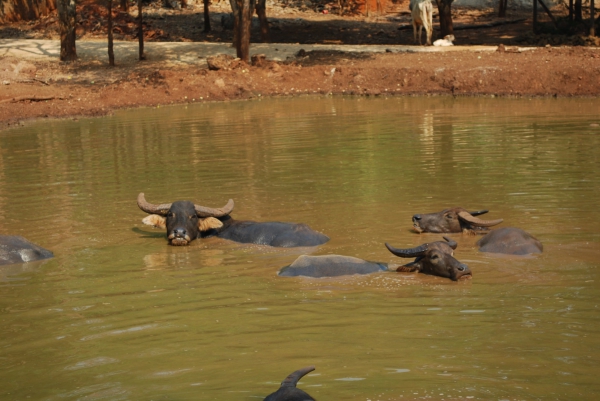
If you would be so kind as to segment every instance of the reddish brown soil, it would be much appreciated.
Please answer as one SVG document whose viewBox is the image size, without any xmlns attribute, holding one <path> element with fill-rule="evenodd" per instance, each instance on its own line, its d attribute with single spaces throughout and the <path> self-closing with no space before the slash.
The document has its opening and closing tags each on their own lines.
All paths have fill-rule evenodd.
<svg viewBox="0 0 600 401">
<path fill-rule="evenodd" d="M 78 62 L 69 64 L 2 57 L 0 61 L 0 128 L 42 117 L 73 117 L 83 115 L 103 115 L 120 108 L 192 102 L 255 98 L 261 96 L 289 96 L 303 94 L 343 94 L 377 96 L 428 94 L 456 95 L 543 96 L 600 96 L 600 50 L 596 39 L 577 36 L 532 35 L 530 20 L 522 22 L 478 29 L 456 30 L 457 44 L 507 44 L 505 52 L 388 53 L 382 54 L 332 52 L 309 52 L 285 63 L 267 61 L 254 66 L 234 62 L 230 68 L 217 71 L 209 70 L 206 65 L 188 66 L 169 66 L 155 62 L 143 62 L 111 68 L 102 62 Z M 291 8 L 273 7 L 268 13 L 271 23 L 271 41 L 276 42 L 363 44 L 412 44 L 412 31 L 406 28 L 410 21 L 404 4 L 390 4 L 388 14 L 379 17 L 341 16 Z M 213 33 L 202 33 L 202 10 L 200 6 L 178 11 L 147 7 L 146 40 L 189 41 L 231 41 L 231 31 L 222 28 L 220 18 L 229 9 L 220 2 L 213 10 Z M 39 21 L 6 25 L 0 29 L 1 38 L 57 38 L 56 16 L 52 15 Z M 80 40 L 105 37 L 105 28 L 99 19 L 104 9 L 83 1 L 79 11 L 84 23 L 79 27 Z M 455 26 L 498 21 L 492 11 L 455 10 Z M 134 40 L 134 17 L 115 11 L 117 39 Z M 542 45 L 561 42 L 589 45 L 552 47 Z M 524 12 L 513 11 L 508 19 L 525 18 Z M 532 50 L 518 51 L 516 46 L 538 45 Z M 257 28 L 254 40 L 259 40 Z"/>
</svg>

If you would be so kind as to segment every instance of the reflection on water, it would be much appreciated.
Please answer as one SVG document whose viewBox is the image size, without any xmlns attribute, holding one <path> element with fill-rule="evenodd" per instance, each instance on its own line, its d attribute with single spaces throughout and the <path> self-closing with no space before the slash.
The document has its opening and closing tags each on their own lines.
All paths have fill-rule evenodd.
<svg viewBox="0 0 600 401">
<path fill-rule="evenodd" d="M 301 387 L 320 400 L 595 399 L 599 367 L 598 276 L 600 168 L 600 102 L 595 100 L 403 99 L 302 98 L 126 111 L 109 118 L 74 121 L 49 121 L 0 134 L 0 232 L 23 236 L 55 252 L 56 258 L 36 264 L 0 268 L 0 378 L 2 399 L 75 400 L 247 400 L 264 398 L 290 372 L 313 363 L 318 369 L 302 379 Z M 473 280 L 457 283 L 431 276 L 389 273 L 328 279 L 280 278 L 275 273 L 301 254 L 342 254 L 385 263 L 400 263 L 382 244 L 387 241 L 406 248 L 439 239 L 439 235 L 411 233 L 411 216 L 454 206 L 490 210 L 489 218 L 504 218 L 503 226 L 523 227 L 544 242 L 544 254 L 525 258 L 477 253 L 474 236 L 451 235 L 459 245 L 454 255 L 474 271 Z M 318 248 L 282 249 L 234 243 L 216 238 L 198 240 L 188 247 L 168 247 L 163 233 L 142 225 L 136 198 L 141 191 L 155 204 L 187 199 L 216 208 L 232 197 L 236 202 L 235 219 L 301 221 L 333 238 Z"/>
</svg>

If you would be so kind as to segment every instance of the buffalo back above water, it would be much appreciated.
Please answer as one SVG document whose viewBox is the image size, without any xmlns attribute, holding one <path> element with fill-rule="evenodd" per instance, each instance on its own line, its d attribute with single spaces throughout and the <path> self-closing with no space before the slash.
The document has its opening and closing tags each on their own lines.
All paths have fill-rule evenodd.
<svg viewBox="0 0 600 401">
<path fill-rule="evenodd" d="M 329 237 L 321 233 L 312 230 L 308 225 L 300 223 L 270 222 L 236 221 L 232 219 L 224 218 L 222 228 L 215 230 L 218 237 L 242 243 L 252 243 L 262 245 L 267 245 L 277 247 L 305 247 L 321 245 L 329 241 Z"/>
<path fill-rule="evenodd" d="M 29 262 L 51 258 L 54 256 L 52 252 L 37 245 L 20 236 L 16 236 L 0 235 L 0 265 L 5 265 L 19 263 Z"/>
<path fill-rule="evenodd" d="M 539 240 L 520 228 L 508 227 L 497 229 L 491 231 L 483 237 L 476 243 L 480 251 L 484 252 L 517 255 L 524 255 L 536 253 L 542 253 L 543 249 L 543 245 Z"/>
<path fill-rule="evenodd" d="M 331 277 L 347 275 L 364 274 L 368 274 L 376 272 L 387 271 L 388 269 L 385 264 L 367 261 L 353 257 L 338 255 L 328 255 L 316 256 L 300 255 L 292 264 L 282 268 L 278 274 L 281 276 L 302 276 L 319 278 L 322 277 Z"/>
</svg>

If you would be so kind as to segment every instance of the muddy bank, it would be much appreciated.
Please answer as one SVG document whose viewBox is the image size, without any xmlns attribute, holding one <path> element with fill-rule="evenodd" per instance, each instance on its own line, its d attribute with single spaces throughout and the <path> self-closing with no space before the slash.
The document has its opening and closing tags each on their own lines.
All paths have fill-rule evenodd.
<svg viewBox="0 0 600 401">
<path fill-rule="evenodd" d="M 206 60 L 197 64 L 170 64 L 163 61 L 128 64 L 111 68 L 98 61 L 79 62 L 71 65 L 52 61 L 5 56 L 0 59 L 0 124 L 4 128 L 32 119 L 106 115 L 117 109 L 197 102 L 251 99 L 268 96 L 330 95 L 384 96 L 429 95 L 466 96 L 600 96 L 600 49 L 587 47 L 539 48 L 523 50 L 508 47 L 503 51 L 456 51 L 429 53 L 349 53 L 338 51 L 309 51 L 283 62 L 263 60 L 253 66 L 234 61 L 219 70 L 209 70 Z"/>
</svg>

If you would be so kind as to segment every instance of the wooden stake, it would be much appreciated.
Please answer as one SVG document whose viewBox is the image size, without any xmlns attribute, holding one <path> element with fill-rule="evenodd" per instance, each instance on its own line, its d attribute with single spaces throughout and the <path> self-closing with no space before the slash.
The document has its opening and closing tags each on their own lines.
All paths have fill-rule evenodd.
<svg viewBox="0 0 600 401">
<path fill-rule="evenodd" d="M 594 37 L 595 35 L 595 4 L 594 0 L 590 0 L 590 17 L 591 25 L 590 32 L 590 36 Z"/>
<path fill-rule="evenodd" d="M 108 0 L 108 47 L 109 65 L 111 66 L 115 66 L 114 54 L 113 43 L 113 32 L 112 9 L 113 0 Z"/>
<path fill-rule="evenodd" d="M 536 33 L 537 33 L 537 17 L 538 13 L 537 6 L 537 1 L 535 0 L 533 0 L 533 24 L 532 22 L 533 28 L 533 32 Z"/>
<path fill-rule="evenodd" d="M 141 61 L 146 59 L 144 52 L 144 34 L 143 29 L 142 8 L 142 0 L 138 0 L 138 16 L 139 20 L 138 25 L 139 50 L 139 60 Z"/>
</svg>

